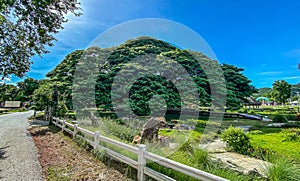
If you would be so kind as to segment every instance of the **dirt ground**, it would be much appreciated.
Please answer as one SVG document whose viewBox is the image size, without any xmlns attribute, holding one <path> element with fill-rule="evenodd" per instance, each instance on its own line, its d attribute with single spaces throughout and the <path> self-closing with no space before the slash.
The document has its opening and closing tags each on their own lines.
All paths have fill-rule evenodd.
<svg viewBox="0 0 300 181">
<path fill-rule="evenodd" d="M 105 164 L 96 159 L 91 153 L 78 146 L 77 147 L 77 143 L 73 142 L 70 137 L 66 136 L 58 129 L 53 126 L 46 126 L 42 127 L 35 127 L 28 130 L 32 136 L 39 153 L 39 161 L 41 165 L 42 169 L 42 173 L 44 177 L 48 180 L 105 180 L 109 181 L 114 180 L 132 180 L 124 175 L 128 170 L 119 164 L 113 161 L 109 164 Z"/>
</svg>

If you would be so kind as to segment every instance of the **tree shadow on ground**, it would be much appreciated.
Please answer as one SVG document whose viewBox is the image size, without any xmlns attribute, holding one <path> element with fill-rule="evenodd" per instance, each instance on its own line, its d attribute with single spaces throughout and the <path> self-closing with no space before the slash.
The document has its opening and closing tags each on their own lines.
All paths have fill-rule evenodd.
<svg viewBox="0 0 300 181">
<path fill-rule="evenodd" d="M 32 132 L 30 133 L 32 137 L 33 136 L 43 136 L 47 134 L 49 132 L 53 133 L 57 133 L 62 130 L 60 129 L 62 128 L 59 128 L 53 125 L 47 125 L 49 126 L 45 127 L 45 129 L 41 129 L 37 131 Z"/>
</svg>

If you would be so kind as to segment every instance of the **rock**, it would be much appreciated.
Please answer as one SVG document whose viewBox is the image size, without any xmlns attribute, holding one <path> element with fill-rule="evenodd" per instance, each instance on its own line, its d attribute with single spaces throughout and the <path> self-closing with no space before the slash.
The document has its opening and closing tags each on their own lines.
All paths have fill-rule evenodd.
<svg viewBox="0 0 300 181">
<path fill-rule="evenodd" d="M 226 152 L 226 143 L 220 140 L 221 139 L 217 139 L 213 141 L 205 144 L 200 144 L 199 146 L 200 148 L 205 150 L 209 152 L 210 153 L 221 153 Z"/>
<path fill-rule="evenodd" d="M 252 168 L 254 169 L 248 171 L 247 175 L 251 175 L 262 176 L 256 168 Z"/>
<path fill-rule="evenodd" d="M 178 147 L 178 143 L 169 143 L 169 148 L 173 150 L 174 150 Z"/>
<path fill-rule="evenodd" d="M 237 171 L 244 174 L 254 174 L 262 177 L 266 177 L 265 172 L 266 168 L 267 168 L 272 165 L 271 163 L 261 160 L 251 157 L 231 152 L 227 152 L 225 153 L 217 153 L 211 154 L 214 160 L 218 160 L 227 167 Z"/>
</svg>

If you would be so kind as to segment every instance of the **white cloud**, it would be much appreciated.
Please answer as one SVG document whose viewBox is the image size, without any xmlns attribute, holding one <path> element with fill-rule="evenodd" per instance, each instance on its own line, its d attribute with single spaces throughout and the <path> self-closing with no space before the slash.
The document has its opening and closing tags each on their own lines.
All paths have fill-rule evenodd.
<svg viewBox="0 0 300 181">
<path fill-rule="evenodd" d="M 260 72 L 256 74 L 258 75 L 278 75 L 284 73 L 281 71 L 267 71 L 265 72 Z"/>
<path fill-rule="evenodd" d="M 287 76 L 289 77 L 285 77 L 282 79 L 290 80 L 295 79 L 299 79 L 300 77 L 300 76 Z"/>
</svg>

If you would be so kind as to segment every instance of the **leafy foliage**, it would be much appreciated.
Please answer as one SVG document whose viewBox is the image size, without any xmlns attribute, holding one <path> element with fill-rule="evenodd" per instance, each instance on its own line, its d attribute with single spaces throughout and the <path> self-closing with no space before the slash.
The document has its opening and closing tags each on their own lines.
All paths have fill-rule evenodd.
<svg viewBox="0 0 300 181">
<path fill-rule="evenodd" d="M 281 131 L 284 135 L 284 137 L 283 141 L 296 141 L 300 140 L 300 129 L 298 128 L 299 129 L 295 128 L 292 128 L 288 129 L 284 129 Z"/>
<path fill-rule="evenodd" d="M 228 145 L 230 150 L 237 152 L 237 153 L 246 154 L 248 153 L 251 146 L 249 137 L 245 134 L 243 130 L 239 128 L 235 128 L 231 126 L 230 127 L 223 131 L 221 135 L 221 137 Z"/>
<path fill-rule="evenodd" d="M 281 115 L 275 115 L 273 119 L 273 122 L 278 123 L 287 123 L 288 121 L 288 120 L 285 116 Z"/>
<path fill-rule="evenodd" d="M 246 97 L 250 97 L 253 93 L 257 92 L 256 88 L 254 86 L 250 85 L 251 81 L 241 73 L 244 69 L 233 66 L 233 65 L 224 64 L 223 63 L 222 68 L 226 82 L 227 88 L 227 107 L 230 109 L 239 109 L 242 102 L 243 101 L 244 101 Z"/>
<path fill-rule="evenodd" d="M 17 99 L 23 102 L 28 101 L 32 102 L 32 97 L 34 90 L 36 90 L 39 86 L 39 81 L 35 79 L 31 78 L 26 78 L 24 81 L 20 82 L 17 83 L 17 87 L 19 88 L 18 96 L 20 97 Z"/>
<path fill-rule="evenodd" d="M 290 160 L 285 158 L 286 157 L 278 157 L 272 162 L 276 163 L 267 168 L 267 175 L 269 179 L 269 180 L 280 181 L 295 181 L 299 180 L 300 176 L 300 168 L 298 165 L 294 165 Z"/>
<path fill-rule="evenodd" d="M 72 96 L 71 98 L 73 79 L 73 75 L 75 70 L 75 66 L 80 58 L 83 52 L 82 50 L 78 50 L 73 52 L 66 56 L 64 60 L 51 71 L 46 75 L 49 79 L 41 81 L 41 85 L 40 85 L 39 89 L 35 90 L 33 95 L 34 105 L 34 109 L 39 110 L 43 110 L 49 105 L 55 106 L 57 113 L 61 114 L 65 113 L 72 108 Z M 53 102 L 53 93 L 56 92 L 57 100 Z"/>
<path fill-rule="evenodd" d="M 285 102 L 289 97 L 290 99 L 291 89 L 291 85 L 286 82 L 287 81 L 282 80 L 278 80 L 273 83 L 273 91 L 271 92 L 271 96 L 276 100 L 274 101 L 278 101 L 280 103 L 285 103 Z"/>
<path fill-rule="evenodd" d="M 143 37 L 135 40 L 130 40 L 116 48 L 102 67 L 97 80 L 96 89 L 96 105 L 106 110 L 112 110 L 112 107 L 110 97 L 110 91 L 113 78 L 119 71 L 127 67 L 133 67 L 130 69 L 142 69 L 144 68 L 129 62 L 136 57 L 150 53 L 157 55 L 158 59 L 162 56 L 166 57 L 180 64 L 188 73 L 192 78 L 192 80 L 196 83 L 200 101 L 198 106 L 208 106 L 212 105 L 210 85 L 211 84 L 221 87 L 217 79 L 215 82 L 208 82 L 206 73 L 209 71 L 217 71 L 215 64 L 216 62 L 202 54 L 197 52 L 191 52 L 184 50 L 180 50 L 164 42 L 147 37 Z M 177 87 L 171 82 L 160 76 L 150 75 L 141 78 L 134 83 L 130 90 L 130 104 L 131 108 L 136 114 L 143 115 L 150 115 L 149 102 L 153 95 L 159 94 L 164 98 L 168 109 L 178 109 L 185 106 L 180 103 L 180 98 Z M 227 84 L 227 106 L 230 108 L 239 108 L 244 97 L 250 96 L 256 89 L 248 83 L 252 82 L 242 75 L 242 69 L 229 65 L 224 64 L 222 67 Z M 165 65 L 166 68 L 172 64 L 168 64 L 168 60 L 166 60 Z M 201 66 L 195 58 L 196 57 L 201 61 Z M 159 71 L 157 75 L 161 75 Z M 203 67 L 206 68 L 204 72 Z"/>
<path fill-rule="evenodd" d="M 53 70 L 46 75 L 49 79 L 48 84 L 55 84 L 56 88 L 59 92 L 59 100 L 65 102 L 68 109 L 73 109 L 72 100 L 75 97 L 82 109 L 93 107 L 93 100 L 98 108 L 105 111 L 114 111 L 111 98 L 111 89 L 115 76 L 120 73 L 129 77 L 134 76 L 136 72 L 131 70 L 157 71 L 157 74 L 150 74 L 141 77 L 135 81 L 129 89 L 129 97 L 130 109 L 135 113 L 139 115 L 148 115 L 151 113 L 150 108 L 150 100 L 156 95 L 160 95 L 165 102 L 167 109 L 194 108 L 197 109 L 198 106 L 212 106 L 211 87 L 215 86 L 221 96 L 226 87 L 222 87 L 219 78 L 215 78 L 212 82 L 208 82 L 208 78 L 206 74 L 214 74 L 215 71 L 222 72 L 217 67 L 217 62 L 198 52 L 193 52 L 179 49 L 165 42 L 148 37 L 141 37 L 141 38 L 130 40 L 116 47 L 106 49 L 102 49 L 98 47 L 91 47 L 84 51 L 80 50 L 71 53 Z M 250 81 L 242 74 L 243 69 L 238 68 L 232 65 L 222 65 L 227 86 L 227 107 L 232 108 L 238 108 L 244 97 L 249 96 L 255 89 L 250 85 Z M 182 103 L 178 90 L 180 88 L 187 97 L 191 95 L 189 85 L 179 83 L 187 77 L 175 77 L 171 80 L 164 78 L 162 69 L 166 69 L 173 65 L 172 61 L 182 66 L 195 84 L 199 97 L 199 102 L 196 104 Z M 149 59 L 144 59 L 144 63 L 151 65 L 150 68 L 132 62 L 136 57 L 153 55 L 156 61 L 162 63 L 162 68 L 157 68 L 153 61 L 145 62 Z M 126 84 L 128 81 L 126 76 L 121 77 L 122 82 Z M 83 101 L 91 103 L 91 105 L 84 105 Z M 78 89 L 72 92 L 72 86 Z M 83 73 L 90 72 L 88 77 Z M 93 91 L 86 91 L 88 87 Z M 215 100 L 216 104 L 222 100 Z M 76 80 L 73 79 L 76 72 Z M 75 72 L 75 68 L 80 71 Z M 78 60 L 86 60 L 83 62 Z M 200 65 L 197 60 L 200 60 Z M 181 87 L 176 86 L 181 85 Z M 218 105 L 213 106 L 218 107 Z"/>
<path fill-rule="evenodd" d="M 33 98 L 34 104 L 33 109 L 37 111 L 41 111 L 45 109 L 46 107 L 47 106 L 51 104 L 51 89 L 52 89 L 51 85 L 46 82 L 48 81 L 43 81 L 38 89 L 35 90 L 33 94 Z"/>
<path fill-rule="evenodd" d="M 260 88 L 257 90 L 258 92 L 253 94 L 253 95 L 255 98 L 260 97 L 264 97 L 271 98 L 271 95 L 270 95 L 272 91 L 272 88 L 266 87 L 262 88 Z"/>
<path fill-rule="evenodd" d="M 78 10 L 79 0 L 73 0 L 69 1 L 63 0 L 47 0 L 43 1 L 37 0 L 4 0 L 0 2 L 0 43 L 1 41 L 0 54 L 1 63 L 0 74 L 4 77 L 13 74 L 19 77 L 23 77 L 25 73 L 29 70 L 31 63 L 30 58 L 36 54 L 41 56 L 44 53 L 48 53 L 45 47 L 49 46 L 53 46 L 54 34 L 63 28 L 62 24 L 67 21 L 66 16 L 67 13 L 71 13 L 77 16 L 81 14 Z"/>
<path fill-rule="evenodd" d="M 17 87 L 13 85 L 6 84 L 2 84 L 1 86 L 0 84 L 0 92 L 1 90 L 0 100 L 1 102 L 6 101 L 10 101 L 17 100 L 18 92 L 18 87 Z"/>
<path fill-rule="evenodd" d="M 32 102 L 32 97 L 34 90 L 38 88 L 39 86 L 39 81 L 35 79 L 31 78 L 26 78 L 25 80 L 17 83 L 17 85 L 5 84 L 0 85 L 0 93 L 1 91 L 0 98 L 0 102 L 9 101 L 21 101 L 22 103 L 27 102 Z"/>
</svg>

